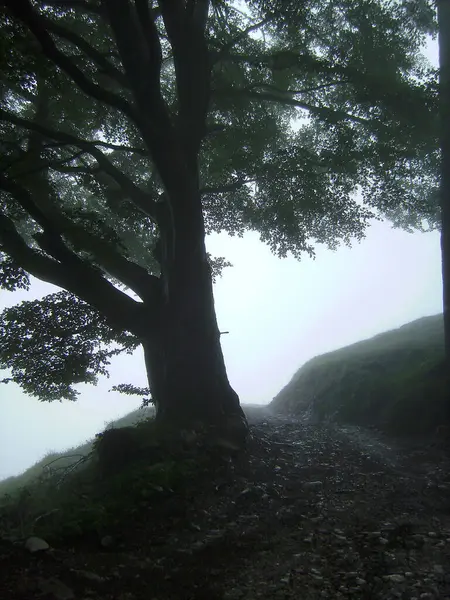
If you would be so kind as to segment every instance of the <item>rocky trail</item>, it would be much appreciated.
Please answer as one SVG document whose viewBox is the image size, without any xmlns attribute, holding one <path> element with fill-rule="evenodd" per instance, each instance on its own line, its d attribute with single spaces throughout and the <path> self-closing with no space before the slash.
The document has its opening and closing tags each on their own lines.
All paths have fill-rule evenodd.
<svg viewBox="0 0 450 600">
<path fill-rule="evenodd" d="M 97 599 L 132 600 L 224 600 L 353 598 L 358 599 L 450 599 L 450 457 L 444 448 L 411 444 L 395 445 L 358 428 L 314 425 L 253 411 L 249 416 L 252 432 L 248 454 L 221 463 L 192 494 L 169 497 L 157 506 L 142 506 L 137 519 L 127 522 L 103 545 L 65 543 L 58 547 L 31 552 L 22 545 L 0 540 L 0 600 L 93 600 Z"/>
</svg>

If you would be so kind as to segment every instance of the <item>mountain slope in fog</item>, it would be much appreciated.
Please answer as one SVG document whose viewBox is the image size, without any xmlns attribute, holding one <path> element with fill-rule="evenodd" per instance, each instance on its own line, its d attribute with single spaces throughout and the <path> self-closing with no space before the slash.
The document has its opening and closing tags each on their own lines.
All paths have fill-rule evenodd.
<svg viewBox="0 0 450 600">
<path fill-rule="evenodd" d="M 290 381 L 273 400 L 270 407 L 273 411 L 298 415 L 307 413 L 318 420 L 332 419 L 339 422 L 372 426 L 394 433 L 428 433 L 444 420 L 445 410 L 445 373 L 443 367 L 444 350 L 443 317 L 439 314 L 414 321 L 394 330 L 379 334 L 372 338 L 314 358 L 302 366 Z"/>
</svg>

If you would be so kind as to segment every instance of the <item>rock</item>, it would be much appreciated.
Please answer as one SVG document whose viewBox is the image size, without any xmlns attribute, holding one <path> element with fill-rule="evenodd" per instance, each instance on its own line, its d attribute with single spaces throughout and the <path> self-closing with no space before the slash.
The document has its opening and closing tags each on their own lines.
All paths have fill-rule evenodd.
<svg viewBox="0 0 450 600">
<path fill-rule="evenodd" d="M 101 546 L 105 548 L 110 548 L 114 543 L 114 538 L 110 535 L 106 535 L 102 537 L 100 541 Z"/>
<path fill-rule="evenodd" d="M 405 576 L 401 574 L 392 574 L 384 576 L 383 575 L 383 579 L 387 581 L 390 581 L 396 583 L 401 583 L 405 581 Z"/>
<path fill-rule="evenodd" d="M 242 589 L 238 588 L 233 588 L 226 591 L 223 596 L 224 600 L 239 600 L 245 596 L 245 592 Z"/>
<path fill-rule="evenodd" d="M 46 541 L 41 538 L 34 536 L 32 536 L 27 539 L 25 543 L 25 547 L 28 551 L 32 553 L 48 550 L 50 547 Z"/>
<path fill-rule="evenodd" d="M 375 531 L 371 532 L 368 532 L 367 534 L 367 538 L 369 539 L 373 539 L 380 538 L 381 536 L 381 532 L 379 531 Z"/>
<path fill-rule="evenodd" d="M 321 481 L 310 481 L 312 482 L 307 482 L 303 483 L 303 488 L 308 489 L 321 489 L 323 486 L 323 482 Z"/>
<path fill-rule="evenodd" d="M 105 581 L 105 578 L 100 576 L 97 574 L 93 572 L 84 570 L 77 569 L 73 572 L 87 579 L 100 583 Z"/>
<path fill-rule="evenodd" d="M 51 578 L 47 579 L 38 579 L 38 587 L 43 594 L 50 596 L 58 600 L 71 600 L 75 598 L 74 592 L 65 584 L 57 578 Z"/>
</svg>

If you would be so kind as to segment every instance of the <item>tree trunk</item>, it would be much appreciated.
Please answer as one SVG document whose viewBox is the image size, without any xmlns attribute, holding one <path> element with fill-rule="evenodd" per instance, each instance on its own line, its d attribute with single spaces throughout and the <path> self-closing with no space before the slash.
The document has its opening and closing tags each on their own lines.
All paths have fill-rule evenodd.
<svg viewBox="0 0 450 600">
<path fill-rule="evenodd" d="M 220 341 L 220 335 L 215 316 L 212 286 L 209 265 L 203 266 L 203 285 L 194 287 L 179 302 L 167 304 L 158 335 L 143 341 L 145 360 L 150 389 L 156 408 L 158 420 L 182 427 L 193 424 L 212 425 L 220 429 L 236 426 L 246 433 L 247 424 L 236 393 L 232 388 L 228 379 Z"/>
<path fill-rule="evenodd" d="M 199 423 L 221 427 L 234 423 L 246 432 L 247 424 L 236 393 L 232 388 L 228 379 L 220 341 L 220 335 L 215 312 L 211 272 L 205 248 L 203 218 L 201 212 L 201 201 L 195 203 L 191 204 L 191 214 L 185 213 L 180 220 L 182 226 L 176 236 L 177 243 L 173 244 L 173 231 L 169 232 L 170 227 L 160 228 L 160 249 L 156 256 L 161 265 L 162 295 L 158 330 L 143 341 L 144 351 L 151 393 L 155 403 L 159 420 L 181 425 Z M 176 233 L 176 222 L 171 225 Z"/>
<path fill-rule="evenodd" d="M 450 2 L 446 0 L 438 0 L 438 10 L 439 36 L 440 96 L 441 118 L 441 179 L 440 194 L 442 217 L 441 247 L 442 253 L 443 297 L 443 304 L 445 339 L 445 345 L 447 364 L 450 365 Z"/>
<path fill-rule="evenodd" d="M 438 14 L 439 38 L 440 97 L 441 165 L 440 196 L 441 214 L 442 223 L 441 232 L 442 273 L 443 287 L 443 306 L 445 349 L 445 358 L 449 401 L 448 408 L 448 417 L 450 422 L 450 382 L 449 378 L 450 368 L 450 4 L 449 0 L 437 0 Z"/>
</svg>

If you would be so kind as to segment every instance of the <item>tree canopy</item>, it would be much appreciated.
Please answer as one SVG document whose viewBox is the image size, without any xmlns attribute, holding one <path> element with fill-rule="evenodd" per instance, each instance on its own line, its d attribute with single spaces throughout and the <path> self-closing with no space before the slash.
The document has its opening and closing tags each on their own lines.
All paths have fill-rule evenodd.
<svg viewBox="0 0 450 600">
<path fill-rule="evenodd" d="M 0 367 L 12 369 L 11 379 L 40 399 L 75 398 L 74 384 L 105 374 L 111 354 L 134 349 L 140 342 L 142 307 L 156 311 L 161 275 L 158 240 L 170 216 L 164 199 L 178 192 L 177 183 L 185 180 L 184 171 L 195 172 L 201 198 L 205 231 L 239 235 L 254 229 L 278 256 L 312 254 L 317 242 L 332 248 L 361 239 L 372 217 L 387 217 L 397 226 L 420 229 L 438 227 L 438 76 L 420 52 L 427 35 L 436 33 L 436 11 L 424 0 L 252 0 L 240 3 L 221 0 L 1 0 L 0 33 L 1 106 L 0 111 L 0 286 L 9 291 L 30 287 L 30 274 L 65 291 L 3 311 L 0 322 Z M 215 276 L 227 263 L 224 257 L 208 257 Z"/>
</svg>

